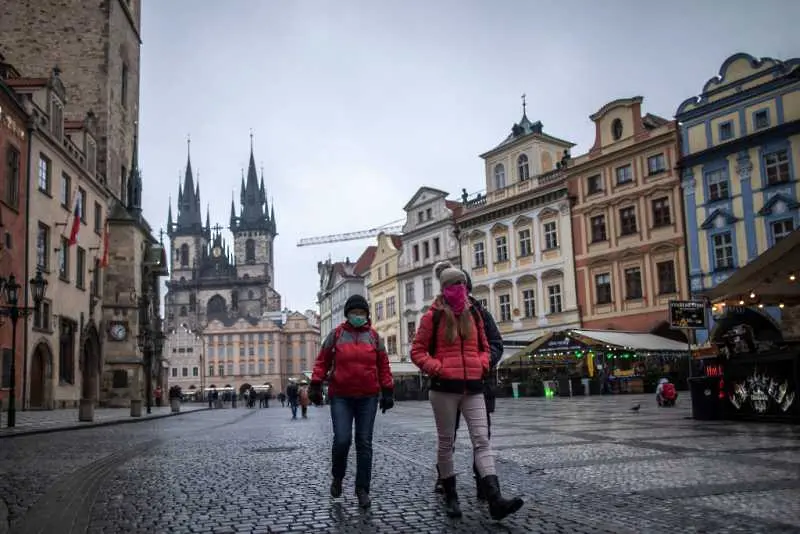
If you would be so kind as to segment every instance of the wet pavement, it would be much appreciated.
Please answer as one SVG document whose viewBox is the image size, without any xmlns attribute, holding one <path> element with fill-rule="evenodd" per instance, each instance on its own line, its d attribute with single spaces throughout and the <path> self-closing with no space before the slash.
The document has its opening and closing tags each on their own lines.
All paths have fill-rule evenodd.
<svg viewBox="0 0 800 534">
<path fill-rule="evenodd" d="M 475 499 L 471 473 L 471 452 L 466 429 L 460 432 L 456 458 L 464 518 L 452 521 L 444 517 L 433 488 L 435 431 L 428 403 L 407 401 L 376 419 L 372 510 L 364 513 L 357 508 L 353 494 L 354 452 L 342 499 L 329 498 L 330 421 L 327 408 L 311 408 L 309 420 L 291 421 L 286 408 L 214 410 L 131 424 L 0 439 L 0 532 L 84 533 L 429 532 L 609 533 L 698 532 L 762 533 L 800 532 L 800 427 L 766 424 L 692 421 L 687 401 L 672 409 L 658 409 L 651 397 L 624 396 L 571 399 L 500 399 L 492 426 L 500 479 L 506 493 L 523 495 L 527 503 L 519 513 L 498 524 L 489 520 L 485 505 Z M 640 402 L 640 411 L 629 409 Z"/>
</svg>

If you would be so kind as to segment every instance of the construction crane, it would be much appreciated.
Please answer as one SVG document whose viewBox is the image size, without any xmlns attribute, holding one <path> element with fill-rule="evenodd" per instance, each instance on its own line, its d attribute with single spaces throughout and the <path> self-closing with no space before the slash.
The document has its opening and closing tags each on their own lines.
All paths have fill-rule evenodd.
<svg viewBox="0 0 800 534">
<path fill-rule="evenodd" d="M 405 222 L 405 219 L 400 219 L 378 227 L 366 230 L 353 232 L 306 238 L 300 239 L 297 243 L 297 247 L 310 246 L 338 242 L 358 240 L 371 238 L 376 236 L 383 232 L 391 234 L 401 233 L 403 226 L 398 223 Z"/>
</svg>

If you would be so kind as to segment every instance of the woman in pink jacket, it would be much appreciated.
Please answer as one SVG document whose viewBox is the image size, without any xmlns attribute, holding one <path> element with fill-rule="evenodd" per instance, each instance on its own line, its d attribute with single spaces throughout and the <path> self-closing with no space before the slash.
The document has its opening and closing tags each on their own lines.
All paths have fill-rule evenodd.
<svg viewBox="0 0 800 534">
<path fill-rule="evenodd" d="M 446 513 L 451 517 L 461 517 L 461 512 L 458 500 L 453 456 L 455 420 L 460 409 L 466 421 L 473 446 L 475 463 L 480 474 L 484 492 L 487 498 L 492 519 L 499 520 L 519 510 L 524 502 L 520 498 L 504 499 L 501 494 L 488 434 L 488 424 L 483 392 L 483 376 L 489 369 L 489 350 L 481 317 L 470 305 L 466 287 L 466 277 L 461 270 L 449 266 L 438 275 L 442 290 L 431 308 L 422 318 L 414 340 L 411 352 L 412 361 L 431 379 L 429 396 L 436 422 L 438 438 L 437 463 L 444 491 Z"/>
</svg>

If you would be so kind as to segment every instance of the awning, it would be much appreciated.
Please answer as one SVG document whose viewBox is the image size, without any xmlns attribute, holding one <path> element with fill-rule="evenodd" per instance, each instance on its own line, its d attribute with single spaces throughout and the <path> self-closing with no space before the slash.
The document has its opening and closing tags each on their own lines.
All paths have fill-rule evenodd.
<svg viewBox="0 0 800 534">
<path fill-rule="evenodd" d="M 797 229 L 768 249 L 751 262 L 737 269 L 731 276 L 714 287 L 700 294 L 713 302 L 731 301 L 735 304 L 742 300 L 746 306 L 754 304 L 775 305 L 781 304 L 794 305 L 800 304 L 800 229 Z M 750 294 L 756 295 L 751 299 Z"/>
<path fill-rule="evenodd" d="M 523 349 L 508 357 L 503 357 L 502 364 L 507 366 L 535 353 L 544 357 L 548 354 L 561 357 L 580 351 L 586 351 L 595 348 L 621 349 L 644 353 L 689 352 L 686 344 L 649 333 L 600 330 L 592 330 L 574 329 L 569 331 L 554 332 L 541 336 Z"/>
<path fill-rule="evenodd" d="M 688 352 L 688 347 L 686 344 L 649 333 L 612 331 L 600 330 L 572 330 L 571 333 L 585 339 L 583 341 L 590 345 L 596 345 L 590 341 L 599 342 L 612 348 L 620 348 L 634 351 L 649 352 Z"/>
</svg>

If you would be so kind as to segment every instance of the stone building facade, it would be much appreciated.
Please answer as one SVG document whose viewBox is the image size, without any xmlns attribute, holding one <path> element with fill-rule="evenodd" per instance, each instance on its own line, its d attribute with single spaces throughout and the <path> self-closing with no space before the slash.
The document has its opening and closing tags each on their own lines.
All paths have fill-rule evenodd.
<svg viewBox="0 0 800 534">
<path fill-rule="evenodd" d="M 99 376 L 102 364 L 98 301 L 102 285 L 100 276 L 105 222 L 110 195 L 96 172 L 95 121 L 91 113 L 81 122 L 65 120 L 63 112 L 68 93 L 56 68 L 48 78 L 11 78 L 7 80 L 24 101 L 31 114 L 30 149 L 31 160 L 28 189 L 30 193 L 28 204 L 28 274 L 21 284 L 40 270 L 48 281 L 47 294 L 39 309 L 27 323 L 28 365 L 25 383 L 25 406 L 31 408 L 76 407 L 81 398 L 98 400 Z M 75 243 L 70 243 L 71 233 L 76 230 Z M 73 229 L 76 216 L 79 222 Z"/>
<path fill-rule="evenodd" d="M 344 307 L 348 297 L 357 294 L 367 297 L 364 276 L 369 270 L 375 255 L 376 248 L 374 245 L 366 248 L 356 262 L 351 262 L 349 258 L 342 262 L 318 262 L 318 272 L 320 276 L 320 289 L 318 293 L 318 300 L 320 311 L 320 335 L 323 340 L 333 329 L 344 321 Z"/>
<path fill-rule="evenodd" d="M 401 361 L 409 361 L 411 344 L 421 317 L 428 310 L 439 290 L 432 268 L 436 262 L 448 260 L 455 265 L 460 265 L 458 241 L 455 235 L 455 215 L 460 212 L 461 204 L 447 199 L 448 193 L 429 187 L 421 187 L 403 208 L 406 213 L 406 222 L 403 228 L 403 249 L 398 259 L 398 291 L 400 315 L 399 353 Z"/>
<path fill-rule="evenodd" d="M 568 168 L 570 193 L 573 199 L 572 216 L 573 245 L 576 257 L 576 282 L 583 327 L 589 329 L 652 332 L 673 336 L 682 334 L 671 331 L 667 322 L 669 300 L 685 300 L 688 296 L 683 215 L 679 177 L 675 169 L 679 153 L 676 123 L 651 114 L 642 114 L 642 96 L 611 101 L 591 116 L 596 131 L 595 142 L 588 153 L 574 158 L 574 165 Z"/>
<path fill-rule="evenodd" d="M 55 65 L 61 69 L 65 86 L 70 88 L 70 97 L 65 106 L 65 116 L 71 120 L 82 120 L 88 111 L 93 111 L 98 121 L 98 143 L 97 162 L 99 174 L 105 178 L 112 194 L 124 202 L 126 193 L 135 123 L 138 118 L 141 30 L 141 0 L 101 0 L 94 2 L 79 0 L 19 0 L 0 4 L 0 30 L 2 50 L 9 62 L 15 65 L 28 76 L 47 78 Z"/>
<path fill-rule="evenodd" d="M 187 326 L 180 326 L 174 331 L 167 334 L 164 352 L 169 366 L 167 370 L 167 382 L 169 387 L 177 385 L 185 392 L 202 390 L 204 385 L 201 381 L 201 369 L 205 363 L 205 345 L 203 337 Z"/>
<path fill-rule="evenodd" d="M 381 232 L 377 237 L 376 251 L 370 269 L 370 273 L 365 284 L 368 293 L 367 297 L 371 308 L 371 322 L 373 327 L 383 339 L 390 362 L 400 362 L 399 341 L 401 316 L 398 295 L 398 259 L 402 251 L 403 244 L 400 236 Z"/>
<path fill-rule="evenodd" d="M 570 163 L 568 151 L 574 144 L 544 133 L 541 122 L 531 122 L 524 111 L 521 121 L 513 125 L 510 135 L 495 148 L 482 155 L 485 162 L 487 195 L 465 200 L 463 209 L 457 221 L 460 239 L 463 267 L 472 275 L 473 295 L 491 311 L 505 340 L 518 342 L 529 341 L 552 331 L 578 327 L 580 320 L 575 288 L 574 253 L 572 244 L 570 206 L 564 170 Z"/>
<path fill-rule="evenodd" d="M 0 54 L 0 176 L 4 177 L 0 183 L 0 276 L 8 278 L 12 273 L 22 285 L 25 281 L 26 257 L 25 244 L 26 240 L 27 196 L 26 178 L 28 166 L 29 116 L 18 96 L 5 80 L 18 76 L 17 72 L 4 62 L 4 58 Z M 17 339 L 16 350 L 12 352 L 11 327 L 0 327 L 0 402 L 7 406 L 6 399 L 10 394 L 12 357 L 16 365 L 16 384 L 21 386 L 26 361 L 24 340 L 20 334 Z M 16 387 L 17 406 L 22 406 L 24 387 Z"/>
<path fill-rule="evenodd" d="M 187 159 L 184 181 L 179 187 L 177 215 L 174 219 L 171 205 L 167 217 L 167 232 L 170 238 L 169 260 L 170 272 L 165 303 L 167 336 L 171 336 L 185 327 L 203 338 L 202 362 L 197 380 L 188 385 L 200 388 L 269 384 L 280 390 L 290 376 L 301 376 L 315 347 L 319 345 L 319 329 L 314 318 L 281 309 L 281 297 L 274 287 L 274 242 L 277 232 L 274 206 L 268 206 L 263 173 L 260 179 L 257 174 L 251 138 L 249 165 L 241 184 L 239 210 L 232 200 L 229 230 L 234 238 L 232 244 L 223 235 L 223 226 L 212 226 L 207 211 L 204 224 L 201 211 L 201 189 L 194 179 L 190 154 Z M 169 360 L 169 367 L 180 367 L 176 361 Z"/>
</svg>

